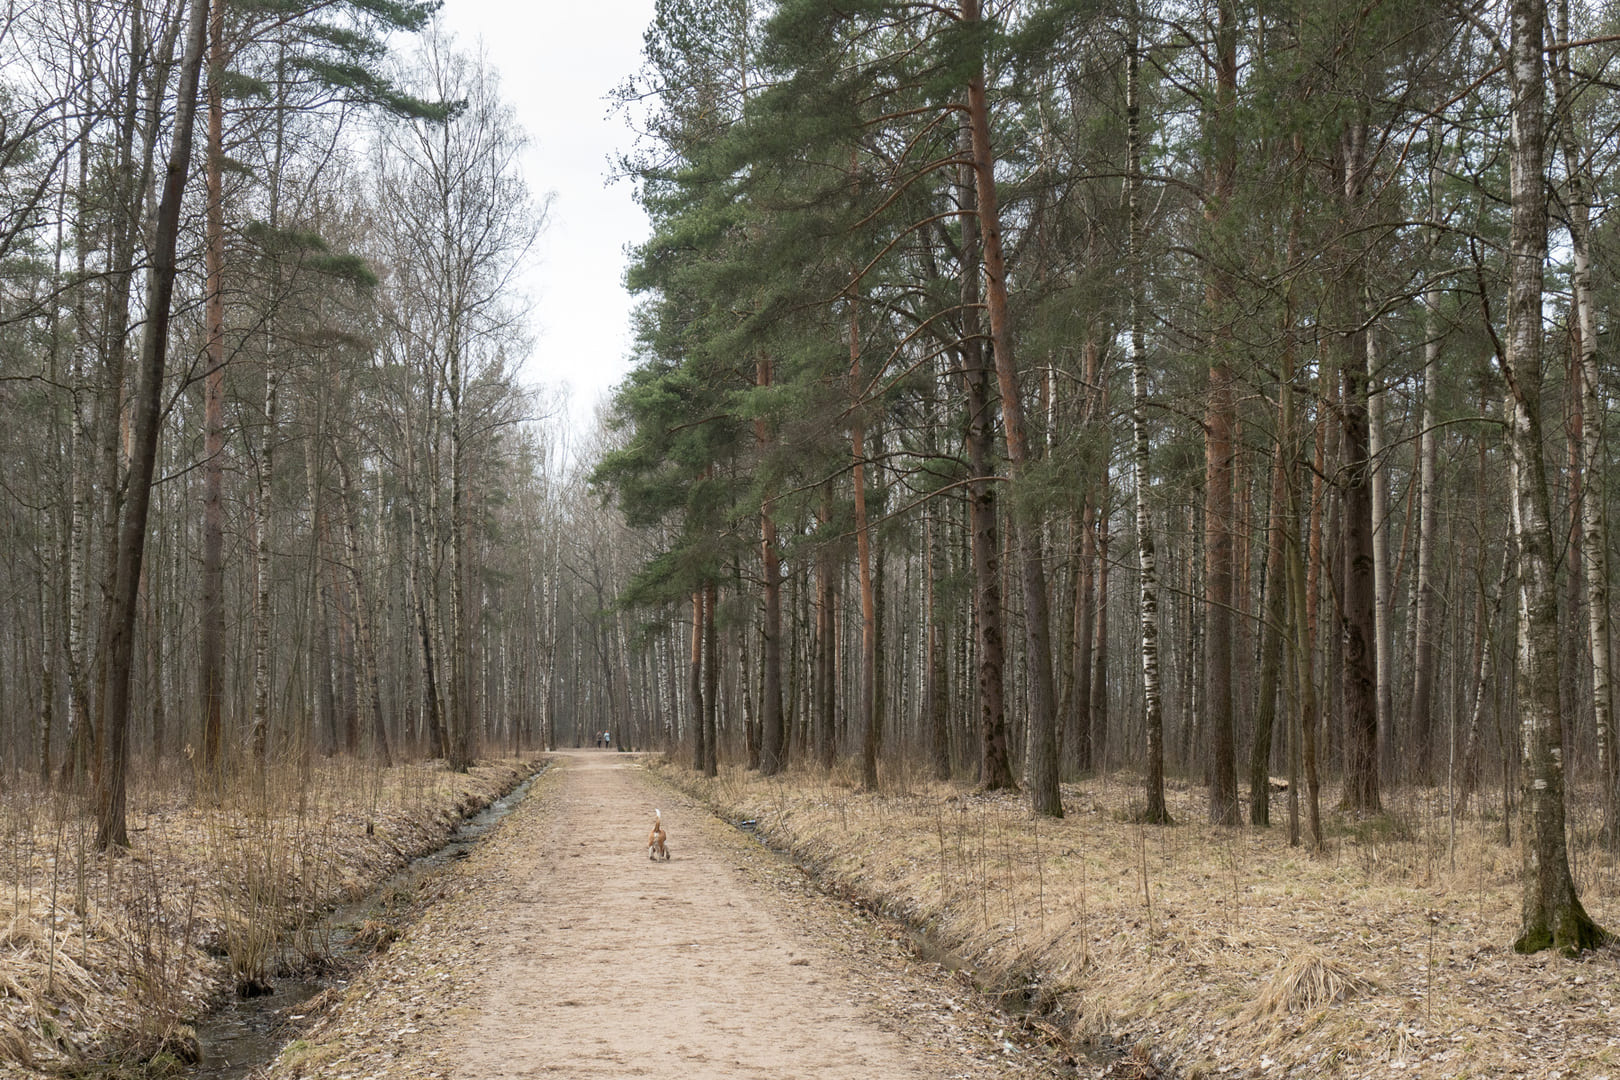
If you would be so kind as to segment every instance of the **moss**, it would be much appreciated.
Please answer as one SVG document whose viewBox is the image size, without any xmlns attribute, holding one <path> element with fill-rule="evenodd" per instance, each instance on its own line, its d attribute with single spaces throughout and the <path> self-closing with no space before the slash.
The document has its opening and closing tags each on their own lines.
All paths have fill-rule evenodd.
<svg viewBox="0 0 1620 1080">
<path fill-rule="evenodd" d="M 281 1051 L 280 1062 L 289 1068 L 298 1071 L 317 1069 L 341 1054 L 341 1048 L 338 1044 L 322 1043 L 313 1044 L 305 1040 L 294 1040 Z"/>
<path fill-rule="evenodd" d="M 182 1075 L 186 1070 L 186 1064 L 176 1055 L 165 1051 L 154 1055 L 146 1064 L 146 1073 L 152 1077 L 170 1077 Z"/>
<path fill-rule="evenodd" d="M 1530 954 L 1554 947 L 1567 958 L 1573 959 L 1583 952 L 1599 948 L 1615 940 L 1614 936 L 1595 924 L 1577 901 L 1554 913 L 1551 919 L 1539 919 L 1526 928 L 1514 942 L 1515 951 L 1522 954 Z"/>
</svg>

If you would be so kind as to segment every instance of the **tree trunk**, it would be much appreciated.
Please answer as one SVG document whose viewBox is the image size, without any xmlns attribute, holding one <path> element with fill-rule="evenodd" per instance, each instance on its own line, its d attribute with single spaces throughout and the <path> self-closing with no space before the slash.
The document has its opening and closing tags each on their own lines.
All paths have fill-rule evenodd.
<svg viewBox="0 0 1620 1080">
<path fill-rule="evenodd" d="M 278 370 L 276 313 L 273 309 L 267 316 L 264 362 L 265 420 L 257 469 L 257 549 L 255 562 L 253 746 L 257 761 L 265 759 L 272 707 L 271 652 L 272 592 L 271 587 L 274 472 L 278 420 L 280 376 Z M 280 179 L 284 158 L 286 111 L 284 92 L 278 90 L 274 121 L 274 131 L 269 198 L 269 224 L 273 230 L 280 226 Z M 271 286 L 279 292 L 283 282 L 279 257 L 271 259 Z"/>
<path fill-rule="evenodd" d="M 277 379 L 267 368 L 266 379 L 266 423 L 257 467 L 255 588 L 254 593 L 254 699 L 252 729 L 252 743 L 256 761 L 263 763 L 267 755 L 271 707 L 270 657 L 272 546 L 271 538 L 275 429 L 277 421 Z"/>
<path fill-rule="evenodd" d="M 1510 267 L 1507 353 L 1504 366 L 1512 412 L 1509 421 L 1513 523 L 1519 556 L 1519 592 L 1517 690 L 1521 719 L 1524 886 L 1521 926 L 1513 947 L 1524 954 L 1553 946 L 1569 955 L 1606 943 L 1611 937 L 1592 922 L 1577 897 L 1567 858 L 1562 750 L 1556 581 L 1548 492 L 1541 450 L 1542 310 L 1547 237 L 1544 113 L 1543 29 L 1547 16 L 1545 0 L 1512 0 L 1509 71 L 1512 102 Z"/>
<path fill-rule="evenodd" d="M 1286 500 L 1284 458 L 1286 451 L 1283 434 L 1279 433 L 1271 470 L 1272 474 L 1267 549 L 1263 581 L 1264 600 L 1258 696 L 1249 768 L 1249 800 L 1251 825 L 1269 826 L 1270 763 L 1282 648 L 1282 629 L 1286 614 L 1286 588 L 1283 583 L 1284 537 Z"/>
<path fill-rule="evenodd" d="M 89 455 L 89 440 L 83 437 L 85 425 L 80 397 L 86 390 L 87 358 L 94 331 L 89 319 L 87 274 L 90 237 L 87 229 L 76 230 L 76 254 L 74 314 L 75 339 L 71 355 L 72 406 L 69 410 L 67 448 L 70 509 L 63 545 L 66 570 L 67 673 L 68 677 L 67 718 L 61 778 L 69 787 L 76 787 L 88 775 L 88 726 L 91 718 L 86 622 L 88 617 L 86 579 L 93 525 L 91 470 L 83 459 Z M 88 155 L 80 153 L 77 200 L 80 216 L 87 216 L 90 193 Z M 88 143 L 89 109 L 85 109 L 87 117 L 81 130 L 81 145 Z M 49 741 L 45 741 L 41 752 L 48 780 Z"/>
<path fill-rule="evenodd" d="M 1084 493 L 1080 516 L 1079 547 L 1074 585 L 1074 623 L 1072 657 L 1075 675 L 1072 716 L 1072 743 L 1067 753 L 1076 770 L 1090 771 L 1095 765 L 1091 713 L 1094 641 L 1096 626 L 1095 586 L 1097 558 L 1095 508 L 1090 490 Z"/>
<path fill-rule="evenodd" d="M 1320 785 L 1317 770 L 1316 734 L 1318 719 L 1315 667 L 1314 605 L 1309 591 L 1314 585 L 1314 577 L 1306 571 L 1306 551 L 1299 535 L 1301 516 L 1298 504 L 1300 485 L 1297 474 L 1300 440 L 1294 402 L 1295 356 L 1295 309 L 1291 292 L 1285 299 L 1283 344 L 1279 385 L 1278 451 L 1281 463 L 1285 527 L 1282 533 L 1284 569 L 1282 586 L 1286 591 L 1291 674 L 1294 690 L 1296 726 L 1291 743 L 1290 798 L 1290 844 L 1298 842 L 1298 794 L 1295 790 L 1301 769 L 1305 780 L 1308 850 L 1316 854 L 1323 846 L 1320 818 Z M 1303 194 L 1296 182 L 1289 245 L 1291 258 L 1297 252 L 1298 226 L 1303 213 Z M 1310 514 L 1311 532 L 1307 542 L 1314 560 L 1319 550 L 1319 533 L 1314 527 L 1318 511 L 1314 505 Z M 1295 161 L 1301 158 L 1302 139 L 1297 133 L 1294 139 Z M 1320 492 L 1319 468 L 1312 479 L 1313 492 Z M 1296 756 L 1299 768 L 1291 767 Z"/>
<path fill-rule="evenodd" d="M 947 633 L 950 617 L 938 587 L 939 579 L 946 573 L 943 509 L 936 505 L 925 521 L 926 562 L 925 573 L 926 638 L 924 643 L 926 688 L 923 719 L 927 732 L 928 756 L 935 779 L 948 782 L 952 774 L 949 723 L 950 714 Z M 938 453 L 938 436 L 942 418 L 938 414 L 934 373 L 929 371 L 928 412 L 925 436 L 927 454 L 933 459 Z"/>
<path fill-rule="evenodd" d="M 1009 314 L 1006 269 L 1002 245 L 983 63 L 972 70 L 968 84 L 968 112 L 991 343 L 1000 391 L 1003 424 L 1012 482 L 1016 487 L 1028 471 L 1030 463 Z M 1035 513 L 1014 513 L 1012 526 L 1020 554 L 1025 611 L 1026 657 L 1029 669 L 1030 759 L 1027 763 L 1032 808 L 1036 813 L 1054 817 L 1064 816 L 1059 785 L 1055 706 L 1047 595 L 1040 523 Z M 962 22 L 976 26 L 980 21 L 979 0 L 961 0 Z"/>
<path fill-rule="evenodd" d="M 199 710 L 203 723 L 202 770 L 217 794 L 220 785 L 225 622 L 222 489 L 224 466 L 224 350 L 222 158 L 222 84 L 226 64 L 223 36 L 225 0 L 213 0 L 209 20 L 210 44 L 206 162 L 205 273 L 206 368 L 204 378 L 203 554 L 199 610 Z"/>
<path fill-rule="evenodd" d="M 126 356 L 130 325 L 130 293 L 135 273 L 137 244 L 146 233 L 144 211 L 152 179 L 156 145 L 162 119 L 168 114 L 162 103 L 168 84 L 166 79 L 148 79 L 145 101 L 140 99 L 146 63 L 129 63 L 116 154 L 112 203 L 114 208 L 108 244 L 107 309 L 101 321 L 102 392 L 95 397 L 94 429 L 99 441 L 100 477 L 91 483 L 100 487 L 103 565 L 99 587 L 103 597 L 111 598 L 118 590 L 120 523 L 130 478 L 120 478 L 122 422 L 125 416 Z M 83 722 L 74 734 L 62 771 L 83 773 L 81 762 L 90 764 L 92 784 L 99 788 L 106 759 L 109 664 L 120 613 L 112 602 L 103 602 L 98 647 L 85 669 Z M 158 40 L 149 40 L 142 5 L 132 8 L 128 32 L 131 52 L 166 71 L 182 33 L 191 26 L 177 15 Z M 86 575 L 91 564 L 91 514 L 85 520 Z M 202 62 L 203 39 L 199 37 L 196 61 L 198 76 L 188 91 L 194 100 Z M 188 102 L 187 137 L 195 118 L 195 100 Z M 148 293 L 155 264 L 147 261 Z M 199 34 L 206 36 L 206 12 L 201 18 Z M 154 222 L 153 248 L 159 243 Z M 135 150 L 137 129 L 141 150 Z M 187 32 L 186 47 L 193 41 Z"/>
<path fill-rule="evenodd" d="M 392 766 L 391 746 L 382 705 L 375 643 L 366 601 L 350 469 L 335 443 L 332 448 L 340 479 L 346 559 L 349 569 L 354 609 L 355 634 L 358 645 L 360 683 L 365 692 L 372 721 L 374 752 L 384 769 Z"/>
<path fill-rule="evenodd" d="M 129 847 L 126 818 L 126 788 L 129 747 L 129 701 L 138 592 L 162 414 L 162 395 L 176 264 L 176 249 L 184 191 L 189 172 L 197 95 L 207 29 L 208 0 L 193 0 L 178 79 L 171 150 L 152 234 L 139 385 L 134 403 L 128 488 L 118 542 L 114 589 L 109 602 L 104 695 L 105 767 L 100 784 L 95 845 L 98 850 Z"/>
<path fill-rule="evenodd" d="M 1108 630 L 1109 554 L 1110 539 L 1107 526 L 1109 516 L 1106 511 L 1107 493 L 1106 470 L 1098 495 L 1105 509 L 1099 516 L 1097 535 L 1097 556 L 1096 628 L 1093 656 L 1093 671 L 1090 683 L 1090 712 L 1092 756 L 1095 768 L 1101 772 L 1108 768 L 1109 725 Z"/>
<path fill-rule="evenodd" d="M 762 640 L 763 683 L 761 709 L 760 771 L 763 776 L 772 776 L 782 771 L 788 764 L 781 681 L 781 579 L 777 530 L 773 514 L 771 497 L 768 493 L 763 499 L 760 512 L 764 613 Z M 763 388 L 772 385 L 772 366 L 769 357 L 762 354 L 756 363 L 757 385 Z M 756 421 L 756 439 L 762 455 L 769 451 L 771 437 L 766 421 L 762 417 Z"/>
<path fill-rule="evenodd" d="M 691 720 L 693 736 L 693 771 L 704 771 L 708 759 L 706 737 L 706 716 L 703 671 L 704 592 L 700 587 L 692 593 L 692 626 L 690 642 L 689 681 L 689 697 L 692 703 Z"/>
<path fill-rule="evenodd" d="M 469 638 L 468 634 L 469 618 L 466 594 L 465 450 L 462 412 L 463 366 L 460 343 L 453 332 L 449 346 L 450 462 L 451 511 L 450 518 L 451 580 L 451 611 L 449 653 L 450 683 L 450 718 L 448 738 L 451 749 L 449 764 L 453 771 L 466 773 L 472 762 L 472 729 L 471 691 L 468 667 Z"/>
<path fill-rule="evenodd" d="M 1620 770 L 1616 762 L 1611 665 L 1612 647 L 1609 614 L 1608 548 L 1605 516 L 1604 413 L 1599 396 L 1601 374 L 1596 307 L 1592 293 L 1591 220 L 1595 186 L 1574 111 L 1572 49 L 1562 48 L 1552 66 L 1560 138 L 1568 181 L 1569 229 L 1572 253 L 1571 291 L 1576 314 L 1575 327 L 1582 424 L 1580 439 L 1583 494 L 1580 504 L 1581 553 L 1587 594 L 1588 648 L 1592 670 L 1592 690 L 1598 773 L 1604 817 L 1603 835 L 1610 846 L 1620 845 Z M 1560 0 L 1558 10 L 1559 44 L 1569 44 L 1569 0 Z"/>
<path fill-rule="evenodd" d="M 1233 284 L 1222 253 L 1215 252 L 1209 262 L 1206 304 L 1212 322 L 1205 417 L 1205 573 L 1204 577 L 1205 705 L 1210 737 L 1209 779 L 1210 821 L 1218 825 L 1241 825 L 1236 779 L 1232 641 L 1234 530 L 1235 390 L 1231 365 Z M 1214 154 L 1206 216 L 1212 238 L 1219 230 L 1233 193 L 1236 156 L 1237 15 L 1234 0 L 1219 0 L 1215 51 L 1216 109 L 1211 121 L 1214 127 Z"/>
<path fill-rule="evenodd" d="M 1463 746 L 1456 798 L 1459 814 L 1465 811 L 1479 779 L 1479 758 L 1483 736 L 1483 716 L 1488 689 L 1497 677 L 1497 650 L 1493 629 L 1500 619 L 1502 601 L 1507 591 L 1513 565 L 1511 540 L 1503 546 L 1502 565 L 1494 591 L 1487 595 L 1485 583 L 1481 579 L 1476 605 L 1476 646 L 1474 652 L 1474 690 Z"/>
<path fill-rule="evenodd" d="M 1438 437 L 1436 425 L 1435 399 L 1439 391 L 1439 288 L 1431 288 L 1425 293 L 1424 316 L 1425 334 L 1418 480 L 1418 550 L 1416 572 L 1416 602 L 1413 656 L 1413 686 L 1408 725 L 1415 752 L 1416 776 L 1425 778 L 1432 772 L 1433 706 L 1435 667 L 1434 643 L 1438 597 L 1432 576 L 1435 550 Z"/>
<path fill-rule="evenodd" d="M 835 762 L 837 750 L 837 711 L 838 691 L 836 676 L 838 646 L 836 613 L 837 595 L 837 571 L 829 545 L 821 544 L 816 555 L 817 578 L 816 685 L 816 739 L 818 760 L 823 769 L 831 769 Z M 831 482 L 823 486 L 819 510 L 818 530 L 827 530 L 833 514 Z"/>
<path fill-rule="evenodd" d="M 862 387 L 858 326 L 852 295 L 849 341 L 851 368 L 852 421 L 851 430 L 852 474 L 858 576 L 862 622 L 861 645 L 862 782 L 864 790 L 877 791 L 878 710 L 877 689 L 877 626 L 865 482 L 865 420 L 861 401 Z"/>
<path fill-rule="evenodd" d="M 1144 821 L 1150 824 L 1171 824 L 1165 799 L 1162 707 L 1160 686 L 1157 559 L 1150 504 L 1150 442 L 1147 424 L 1148 370 L 1145 342 L 1146 266 L 1143 230 L 1140 112 L 1140 12 L 1133 2 L 1127 74 L 1127 107 L 1129 170 L 1127 197 L 1129 224 L 1128 245 L 1129 304 L 1133 390 L 1132 401 L 1133 461 L 1135 476 L 1135 516 L 1139 561 L 1139 606 L 1140 662 L 1143 680 L 1143 716 L 1146 739 L 1146 764 Z"/>
<path fill-rule="evenodd" d="M 1346 733 L 1346 780 L 1343 802 L 1346 809 L 1360 813 L 1379 813 L 1377 729 L 1375 585 L 1368 438 L 1364 366 L 1353 361 L 1343 364 L 1344 397 L 1342 403 L 1343 458 L 1341 491 L 1342 510 L 1343 575 L 1340 618 Z"/>
<path fill-rule="evenodd" d="M 705 585 L 703 609 L 704 694 L 702 699 L 704 732 L 702 737 L 703 755 L 701 769 L 705 776 L 713 778 L 718 775 L 718 734 L 719 662 L 716 613 L 718 585 L 712 580 Z"/>
<path fill-rule="evenodd" d="M 755 715 L 753 696 L 753 670 L 749 643 L 755 628 L 753 619 L 747 619 L 735 627 L 738 643 L 737 655 L 741 686 L 741 704 L 746 762 L 749 769 L 759 771 L 761 766 L 760 724 Z M 745 595 L 740 566 L 734 562 L 734 588 L 739 596 Z M 786 754 L 786 741 L 784 737 L 782 753 Z M 765 677 L 762 669 L 761 673 L 761 683 Z"/>
<path fill-rule="evenodd" d="M 328 534 L 325 505 L 317 464 L 318 450 L 325 442 L 320 406 L 314 408 L 313 434 L 306 445 L 305 459 L 311 521 L 309 571 L 311 579 L 309 605 L 315 629 L 311 635 L 309 664 L 314 681 L 311 703 L 323 755 L 335 755 L 338 746 L 335 683 L 332 598 L 325 569 L 327 563 L 324 554 Z"/>
<path fill-rule="evenodd" d="M 1374 595 L 1375 727 L 1376 746 L 1387 752 L 1391 742 L 1390 724 L 1393 710 L 1391 605 L 1393 601 L 1393 584 L 1391 577 L 1388 469 L 1385 459 L 1384 415 L 1384 392 L 1377 388 L 1377 363 L 1376 334 L 1371 327 L 1365 332 L 1365 351 L 1368 428 L 1368 463 Z M 1427 772 L 1416 778 L 1423 783 L 1428 783 Z"/>
<path fill-rule="evenodd" d="M 1341 317 L 1349 327 L 1341 364 L 1341 549 L 1340 626 L 1345 734 L 1345 767 L 1344 808 L 1357 814 L 1380 813 L 1378 762 L 1379 687 L 1376 558 L 1374 550 L 1371 446 L 1366 354 L 1368 330 L 1363 325 L 1358 272 L 1351 271 L 1339 286 Z M 1344 134 L 1341 147 L 1343 195 L 1347 215 L 1359 209 L 1366 166 L 1367 124 L 1357 122 Z"/>
<path fill-rule="evenodd" d="M 961 287 L 963 333 L 960 347 L 966 410 L 966 442 L 971 476 L 968 485 L 972 564 L 974 569 L 978 670 L 976 677 L 981 750 L 979 780 L 987 790 L 1014 789 L 1005 712 L 1003 619 L 994 482 L 991 463 L 994 417 L 980 320 L 977 199 L 971 172 L 964 165 L 959 171 L 957 198 L 961 211 L 963 265 Z M 971 152 L 971 135 L 964 120 L 960 138 L 965 153 Z"/>
</svg>

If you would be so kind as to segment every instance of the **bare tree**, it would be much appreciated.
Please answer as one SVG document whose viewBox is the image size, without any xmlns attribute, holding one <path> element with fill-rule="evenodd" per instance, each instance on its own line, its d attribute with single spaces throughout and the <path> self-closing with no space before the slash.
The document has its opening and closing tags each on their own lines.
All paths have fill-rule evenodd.
<svg viewBox="0 0 1620 1080">
<path fill-rule="evenodd" d="M 444 30 L 428 30 L 412 69 L 400 82 L 424 99 L 461 103 L 448 119 L 418 118 L 385 130 L 379 147 L 379 220 L 389 226 L 384 243 L 396 272 L 389 284 L 395 295 L 392 331 L 431 358 L 446 405 L 448 519 L 441 524 L 450 553 L 446 646 L 439 651 L 449 667 L 447 740 L 452 766 L 464 771 L 474 755 L 474 733 L 483 721 L 473 713 L 473 638 L 468 504 L 469 441 L 478 435 L 469 425 L 467 393 L 480 365 L 490 363 L 516 323 L 509 285 L 516 260 L 528 249 L 542 220 L 516 168 L 524 139 L 509 108 L 499 98 L 497 77 L 481 59 L 460 54 Z"/>
<path fill-rule="evenodd" d="M 159 431 L 182 200 L 190 170 L 193 129 L 207 24 L 208 0 L 193 0 L 176 87 L 174 125 L 167 169 L 153 230 L 146 294 L 147 323 L 143 336 L 139 386 L 134 405 L 128 491 L 119 537 L 116 572 L 107 621 L 109 632 L 104 688 L 106 749 L 98 802 L 97 849 L 129 846 L 125 813 L 127 770 L 129 754 L 129 697 L 137 605 Z"/>
</svg>

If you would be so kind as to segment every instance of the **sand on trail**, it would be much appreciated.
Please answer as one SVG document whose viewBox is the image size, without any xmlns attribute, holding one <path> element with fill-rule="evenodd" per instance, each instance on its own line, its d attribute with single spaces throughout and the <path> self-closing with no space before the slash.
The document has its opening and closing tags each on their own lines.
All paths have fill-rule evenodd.
<svg viewBox="0 0 1620 1080">
<path fill-rule="evenodd" d="M 749 840 L 645 774 L 627 754 L 586 750 L 557 754 L 557 784 L 507 880 L 515 887 L 499 941 L 493 943 L 450 1051 L 453 1076 L 468 1080 L 530 1077 L 829 1078 L 895 1078 L 1002 1075 L 994 1044 L 962 1038 L 946 998 L 913 988 L 877 992 L 870 984 L 894 975 L 858 969 L 825 913 L 808 911 L 750 867 Z M 645 841 L 655 807 L 662 810 L 672 859 L 650 862 Z M 885 1008 L 883 997 L 897 992 L 909 1008 Z"/>
</svg>

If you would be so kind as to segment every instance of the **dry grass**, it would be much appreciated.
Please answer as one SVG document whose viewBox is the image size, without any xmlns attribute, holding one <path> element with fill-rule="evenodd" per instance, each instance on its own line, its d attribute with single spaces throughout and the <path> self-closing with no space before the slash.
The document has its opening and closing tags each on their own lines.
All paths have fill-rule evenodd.
<svg viewBox="0 0 1620 1080">
<path fill-rule="evenodd" d="M 1141 1061 L 1167 1057 L 1183 1076 L 1508 1076 L 1620 1077 L 1620 982 L 1614 949 L 1572 963 L 1547 954 L 1521 958 L 1510 950 L 1518 922 L 1520 852 L 1500 844 L 1500 820 L 1459 820 L 1454 840 L 1443 798 L 1433 791 L 1395 793 L 1383 818 L 1357 822 L 1327 815 L 1328 849 L 1315 858 L 1287 845 L 1285 825 L 1259 830 L 1209 827 L 1203 788 L 1173 784 L 1168 799 L 1177 825 L 1160 829 L 1135 823 L 1140 791 L 1130 777 L 1108 777 L 1065 789 L 1065 820 L 1035 820 L 1021 798 L 894 776 L 882 794 L 859 792 L 850 776 L 797 771 L 768 781 L 730 768 L 712 782 L 666 765 L 661 771 L 733 820 L 753 819 L 762 838 L 790 851 L 834 888 L 927 932 L 934 948 L 969 965 L 985 991 L 1026 1000 L 1074 1038 L 1138 1046 Z M 1587 908 L 1603 925 L 1620 930 L 1620 866 L 1583 839 L 1592 831 L 1575 816 L 1572 859 Z M 1286 820 L 1279 796 L 1273 818 Z"/>
<path fill-rule="evenodd" d="M 1359 997 L 1376 989 L 1372 982 L 1350 970 L 1343 964 L 1309 948 L 1301 954 L 1290 958 L 1269 980 L 1243 1013 L 1242 1018 L 1252 1020 L 1277 1020 L 1291 1014 L 1315 1012 L 1328 1006 Z"/>
<path fill-rule="evenodd" d="M 60 792 L 10 791 L 0 800 L 0 1077 L 39 1075 L 119 1056 L 177 1053 L 188 1020 L 200 1014 L 212 998 L 231 987 L 246 991 L 281 970 L 326 961 L 328 943 L 318 915 L 337 902 L 365 894 L 374 883 L 413 857 L 437 847 L 465 814 L 490 802 L 533 768 L 516 760 L 483 765 L 462 776 L 425 764 L 382 770 L 358 761 L 336 760 L 304 770 L 272 768 L 260 784 L 231 783 L 219 799 L 187 797 L 208 788 L 176 774 L 139 778 L 131 787 L 129 813 L 132 849 L 114 858 L 93 851 L 93 826 L 80 801 Z"/>
</svg>

